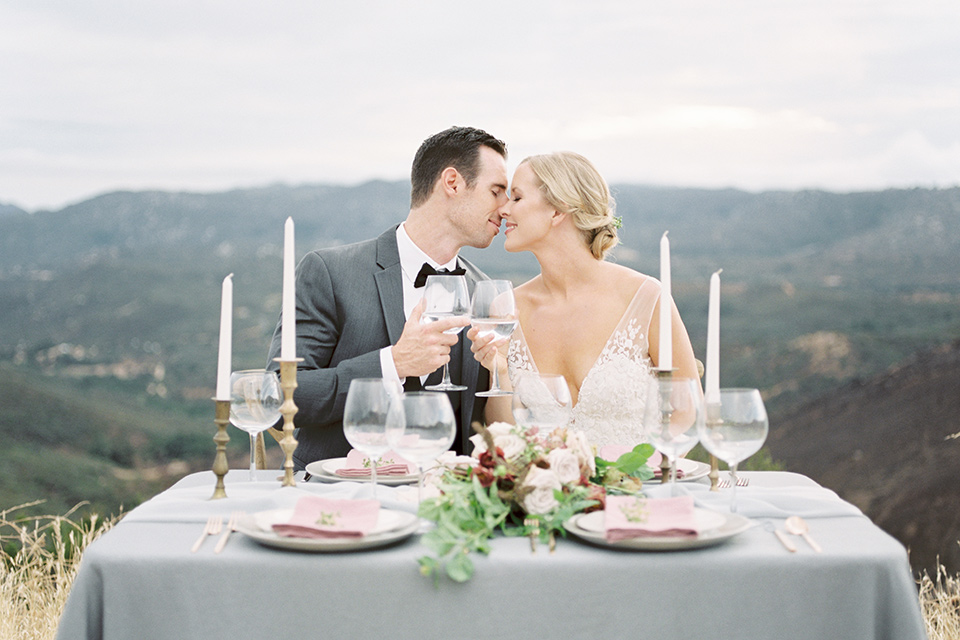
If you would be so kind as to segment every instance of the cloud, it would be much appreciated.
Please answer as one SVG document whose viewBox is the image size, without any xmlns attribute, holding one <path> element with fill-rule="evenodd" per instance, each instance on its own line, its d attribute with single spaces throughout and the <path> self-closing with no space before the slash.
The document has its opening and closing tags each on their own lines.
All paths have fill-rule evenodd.
<svg viewBox="0 0 960 640">
<path fill-rule="evenodd" d="M 30 207 L 58 205 L 108 189 L 148 187 L 214 189 L 281 181 L 355 181 L 406 176 L 414 149 L 425 136 L 455 123 L 481 126 L 509 142 L 513 158 L 561 148 L 585 152 L 612 180 L 697 186 L 875 188 L 891 185 L 957 183 L 955 150 L 960 141 L 960 66 L 960 4 L 938 1 L 789 0 L 782 2 L 683 0 L 668 5 L 606 0 L 588 4 L 569 0 L 516 3 L 493 0 L 482 5 L 425 0 L 417 3 L 227 0 L 88 0 L 38 0 L 0 8 L 0 199 Z"/>
</svg>

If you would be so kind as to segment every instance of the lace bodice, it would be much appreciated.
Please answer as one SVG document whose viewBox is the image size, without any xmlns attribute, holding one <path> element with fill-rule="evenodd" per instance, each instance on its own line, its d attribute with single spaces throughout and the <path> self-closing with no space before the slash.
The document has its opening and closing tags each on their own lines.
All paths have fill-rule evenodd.
<svg viewBox="0 0 960 640">
<path fill-rule="evenodd" d="M 611 336 L 581 384 L 577 403 L 572 410 L 571 427 L 584 432 L 590 442 L 598 447 L 611 444 L 632 445 L 643 441 L 642 423 L 647 385 L 653 380 L 652 365 L 648 350 L 649 323 L 660 292 L 659 282 L 650 277 L 641 285 Z M 511 338 L 507 357 L 509 374 L 515 385 L 518 373 L 522 371 L 539 372 L 522 332 L 522 327 L 518 327 Z"/>
</svg>

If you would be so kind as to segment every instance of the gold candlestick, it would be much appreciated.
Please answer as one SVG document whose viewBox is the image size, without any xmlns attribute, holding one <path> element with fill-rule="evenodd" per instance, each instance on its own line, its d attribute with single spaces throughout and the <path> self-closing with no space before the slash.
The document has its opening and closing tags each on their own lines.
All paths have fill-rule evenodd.
<svg viewBox="0 0 960 640">
<path fill-rule="evenodd" d="M 217 432 L 213 438 L 216 445 L 216 452 L 212 469 L 217 478 L 214 492 L 211 499 L 227 498 L 225 490 L 224 477 L 229 472 L 229 465 L 226 454 L 226 446 L 230 439 L 226 428 L 229 421 L 231 400 L 221 400 L 214 398 L 215 406 L 215 416 L 214 420 L 217 427 Z"/>
<path fill-rule="evenodd" d="M 280 411 L 284 419 L 283 432 L 284 436 L 279 443 L 285 455 L 284 468 L 284 474 L 282 486 L 295 486 L 293 455 L 298 443 L 294 436 L 294 416 L 298 410 L 294 402 L 294 391 L 297 386 L 297 364 L 303 361 L 302 357 L 289 360 L 283 360 L 278 358 L 274 360 L 280 363 L 280 380 L 281 388 L 284 394 L 284 400 L 280 407 Z"/>
<path fill-rule="evenodd" d="M 708 475 L 711 485 L 711 491 L 719 491 L 718 484 L 719 477 L 718 466 L 718 460 L 715 455 L 710 454 L 710 471 Z"/>
</svg>

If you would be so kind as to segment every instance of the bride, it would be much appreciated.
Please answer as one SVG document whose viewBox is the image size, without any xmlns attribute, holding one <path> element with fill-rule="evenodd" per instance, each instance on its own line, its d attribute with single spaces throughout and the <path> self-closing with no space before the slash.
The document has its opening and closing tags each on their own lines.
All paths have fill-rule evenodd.
<svg viewBox="0 0 960 640">
<path fill-rule="evenodd" d="M 508 342 L 494 343 L 493 335 L 478 339 L 476 328 L 468 332 L 475 358 L 491 371 L 497 365 L 504 388 L 516 383 L 517 375 L 525 371 L 563 375 L 569 387 L 573 406 L 570 426 L 584 432 L 592 445 L 631 445 L 641 441 L 645 391 L 659 360 L 659 327 L 660 283 L 656 279 L 603 259 L 618 242 L 616 221 L 608 185 L 593 165 L 584 157 L 570 151 L 529 157 L 517 167 L 510 189 L 510 198 L 500 211 L 505 225 L 505 249 L 510 252 L 531 251 L 538 261 L 542 273 L 514 290 L 520 324 Z M 673 361 L 679 376 L 699 378 L 691 343 L 676 307 L 672 306 Z M 513 422 L 510 397 L 493 397 L 486 402 L 486 421 Z"/>
</svg>

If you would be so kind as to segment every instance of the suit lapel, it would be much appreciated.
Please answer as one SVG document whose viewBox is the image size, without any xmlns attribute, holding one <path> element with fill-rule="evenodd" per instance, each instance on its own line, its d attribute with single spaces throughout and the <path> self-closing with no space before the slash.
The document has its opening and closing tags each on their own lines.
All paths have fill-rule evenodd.
<svg viewBox="0 0 960 640">
<path fill-rule="evenodd" d="M 396 344 L 402 333 L 405 322 L 403 299 L 402 275 L 398 250 L 396 240 L 396 227 L 393 227 L 377 238 L 377 263 L 381 270 L 375 273 L 374 276 L 380 299 L 381 308 L 387 329 L 390 344 Z"/>
</svg>

